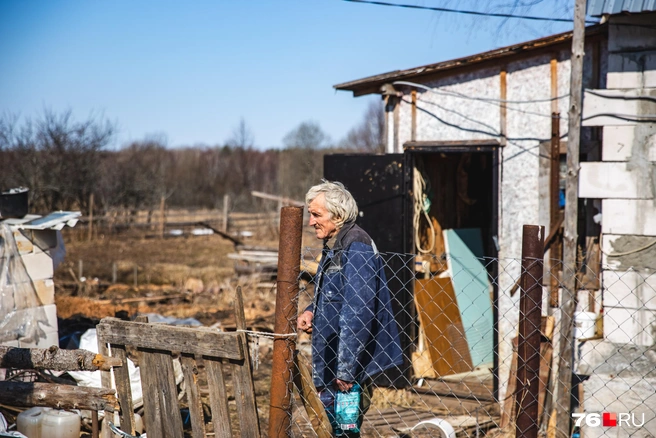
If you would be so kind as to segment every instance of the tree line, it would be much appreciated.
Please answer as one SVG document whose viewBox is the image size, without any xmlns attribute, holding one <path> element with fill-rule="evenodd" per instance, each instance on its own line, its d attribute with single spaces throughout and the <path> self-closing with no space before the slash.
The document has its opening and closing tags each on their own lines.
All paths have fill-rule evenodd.
<svg viewBox="0 0 656 438">
<path fill-rule="evenodd" d="M 307 188 L 321 180 L 324 154 L 340 152 L 382 152 L 384 128 L 382 104 L 372 102 L 360 123 L 350 130 L 343 140 L 333 144 L 317 122 L 305 121 L 285 136 L 282 149 L 258 149 L 254 147 L 253 136 L 243 119 L 228 140 L 222 145 L 167 148 L 165 140 L 155 137 L 129 143 L 118 149 L 109 149 L 117 132 L 116 125 L 101 117 L 90 116 L 85 120 L 76 122 L 70 110 L 59 114 L 46 110 L 38 118 L 22 120 L 13 114 L 0 117 L 0 189 L 4 191 L 17 187 L 29 187 L 30 213 L 42 214 L 58 210 L 79 210 L 87 214 L 92 193 L 94 201 L 94 210 L 98 213 L 120 210 L 156 209 L 164 198 L 168 207 L 193 208 L 222 208 L 224 195 L 229 195 L 232 211 L 251 211 L 275 207 L 270 201 L 263 201 L 251 196 L 251 191 L 262 191 L 302 201 Z"/>
</svg>

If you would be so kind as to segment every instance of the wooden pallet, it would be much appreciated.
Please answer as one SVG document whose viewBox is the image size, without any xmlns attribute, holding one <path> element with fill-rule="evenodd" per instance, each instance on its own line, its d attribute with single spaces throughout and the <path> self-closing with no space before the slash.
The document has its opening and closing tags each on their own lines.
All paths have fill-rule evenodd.
<svg viewBox="0 0 656 438">
<path fill-rule="evenodd" d="M 215 436 L 226 436 L 259 437 L 260 433 L 246 336 L 244 332 L 221 332 L 206 328 L 193 328 L 125 321 L 114 318 L 104 318 L 97 327 L 99 348 L 105 354 L 120 358 L 124 366 L 113 368 L 120 408 L 120 429 L 133 435 L 135 431 L 134 409 L 127 364 L 127 349 L 136 349 L 140 372 L 144 404 L 144 423 L 148 436 L 167 438 L 180 438 L 184 435 L 173 362 L 175 356 L 180 359 L 192 429 L 191 436 L 197 438 L 206 437 L 205 421 L 198 379 L 200 369 L 205 371 L 209 388 L 210 409 Z M 226 372 L 232 374 L 233 392 L 239 425 L 232 425 L 224 376 Z M 241 293 L 238 289 L 236 303 L 237 329 L 246 329 Z M 103 374 L 103 387 L 110 387 L 111 378 L 108 371 Z M 103 432 L 108 431 L 109 416 L 105 416 Z M 233 426 L 239 427 L 237 432 Z"/>
</svg>

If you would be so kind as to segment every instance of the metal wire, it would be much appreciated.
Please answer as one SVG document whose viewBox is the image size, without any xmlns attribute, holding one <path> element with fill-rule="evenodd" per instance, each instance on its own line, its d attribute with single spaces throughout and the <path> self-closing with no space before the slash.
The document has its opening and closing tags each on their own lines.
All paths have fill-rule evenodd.
<svg viewBox="0 0 656 438">
<path fill-rule="evenodd" d="M 460 436 L 484 436 L 490 434 L 515 433 L 514 419 L 522 382 L 516 382 L 517 331 L 520 315 L 518 302 L 523 290 L 512 291 L 522 272 L 522 259 L 461 257 L 450 254 L 424 257 L 430 264 L 414 265 L 415 254 L 383 253 L 386 280 L 394 298 L 395 315 L 404 345 L 404 364 L 394 373 L 374 379 L 371 407 L 364 417 L 362 437 L 398 436 L 411 433 L 415 436 L 445 436 L 445 428 Z M 576 274 L 581 288 L 577 291 L 571 338 L 575 349 L 572 373 L 574 383 L 571 429 L 598 436 L 595 413 L 611 412 L 621 414 L 623 421 L 616 432 L 606 426 L 605 431 L 624 434 L 653 433 L 654 426 L 635 427 L 625 421 L 627 412 L 653 419 L 656 413 L 652 400 L 656 355 L 652 351 L 656 336 L 656 274 L 654 269 L 618 269 L 599 263 L 577 267 Z M 542 306 L 542 341 L 540 345 L 539 412 L 534 421 L 544 433 L 548 428 L 557 398 L 555 393 L 558 361 L 560 308 L 548 306 L 550 293 L 564 298 L 569 293 L 561 282 L 563 266 L 561 260 L 549 260 L 544 271 L 542 302 L 533 304 Z M 299 400 L 295 399 L 290 433 L 294 436 L 318 436 L 310 417 Z M 299 311 L 315 299 L 313 272 L 303 272 Z M 311 354 L 308 336 L 297 338 L 297 347 Z M 318 250 L 305 248 L 304 260 L 315 260 Z M 311 336 L 321 336 L 315 330 Z"/>
</svg>

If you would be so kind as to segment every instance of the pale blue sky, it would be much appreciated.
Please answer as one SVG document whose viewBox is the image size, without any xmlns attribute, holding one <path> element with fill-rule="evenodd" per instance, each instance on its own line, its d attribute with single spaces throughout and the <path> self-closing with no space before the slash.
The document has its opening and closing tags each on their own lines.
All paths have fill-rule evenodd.
<svg viewBox="0 0 656 438">
<path fill-rule="evenodd" d="M 336 0 L 203 0 L 185 1 L 159 0 L 0 0 L 0 112 L 35 118 L 46 108 L 58 112 L 71 109 L 76 120 L 84 120 L 93 112 L 116 122 L 119 130 L 114 147 L 150 136 L 164 136 L 169 147 L 224 144 L 243 118 L 253 134 L 258 148 L 281 147 L 283 137 L 303 121 L 314 120 L 336 142 L 360 121 L 371 97 L 353 98 L 350 92 L 334 92 L 335 84 L 386 72 L 439 62 L 570 29 L 569 24 L 548 24 L 511 20 L 499 30 L 499 19 L 468 18 L 458 15 L 352 3 Z M 398 3 L 480 10 L 481 2 L 472 0 L 392 0 Z M 567 14 L 546 0 L 529 14 L 561 17 Z"/>
</svg>

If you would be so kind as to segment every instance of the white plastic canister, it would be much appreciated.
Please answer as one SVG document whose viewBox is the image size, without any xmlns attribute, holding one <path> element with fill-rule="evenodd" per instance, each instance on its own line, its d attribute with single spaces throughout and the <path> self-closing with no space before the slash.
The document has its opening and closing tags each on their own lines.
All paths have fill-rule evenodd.
<svg viewBox="0 0 656 438">
<path fill-rule="evenodd" d="M 79 438 L 81 427 L 81 417 L 75 412 L 53 409 L 45 413 L 41 425 L 41 436 L 44 438 Z"/>
<path fill-rule="evenodd" d="M 40 438 L 44 435 L 41 434 L 41 424 L 44 417 L 45 413 L 52 409 L 45 407 L 32 407 L 20 413 L 17 417 L 17 431 L 23 434 L 29 438 Z"/>
<path fill-rule="evenodd" d="M 574 317 L 574 335 L 575 339 L 587 339 L 595 337 L 595 326 L 597 315 L 593 312 L 575 312 Z"/>
</svg>

